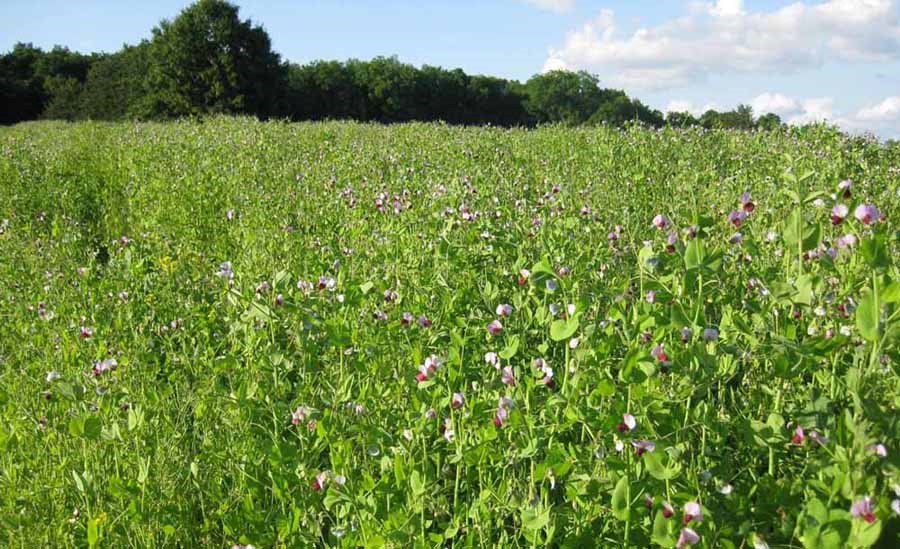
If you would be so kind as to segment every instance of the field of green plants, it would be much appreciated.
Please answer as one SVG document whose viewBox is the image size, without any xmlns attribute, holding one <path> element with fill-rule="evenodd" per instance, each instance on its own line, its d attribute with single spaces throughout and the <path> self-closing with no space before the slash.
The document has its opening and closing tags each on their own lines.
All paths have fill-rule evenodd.
<svg viewBox="0 0 900 549">
<path fill-rule="evenodd" d="M 434 124 L 285 123 L 216 118 L 172 123 L 33 123 L 0 129 L 0 544 L 10 547 L 357 547 L 897 547 L 900 530 L 900 225 L 900 148 L 818 127 L 766 133 L 551 127 L 529 130 L 460 128 Z"/>
</svg>

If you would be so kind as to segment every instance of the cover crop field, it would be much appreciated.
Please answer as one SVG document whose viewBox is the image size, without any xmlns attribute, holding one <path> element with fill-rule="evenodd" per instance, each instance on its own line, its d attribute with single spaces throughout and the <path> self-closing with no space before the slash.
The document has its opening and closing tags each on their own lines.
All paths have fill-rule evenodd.
<svg viewBox="0 0 900 549">
<path fill-rule="evenodd" d="M 416 124 L 382 126 L 351 123 L 292 124 L 216 117 L 205 122 L 97 124 L 31 123 L 0 130 L 0 543 L 6 546 L 198 547 L 433 546 L 896 547 L 900 525 L 899 239 L 900 149 L 814 126 L 768 133 L 547 127 L 531 131 Z"/>
</svg>

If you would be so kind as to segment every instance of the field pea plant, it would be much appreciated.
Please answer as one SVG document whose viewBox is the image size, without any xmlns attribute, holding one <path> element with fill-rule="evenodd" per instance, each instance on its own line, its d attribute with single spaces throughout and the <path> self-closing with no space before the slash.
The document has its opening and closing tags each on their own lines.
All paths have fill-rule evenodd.
<svg viewBox="0 0 900 549">
<path fill-rule="evenodd" d="M 216 118 L 174 123 L 33 123 L 0 130 L 0 537 L 4 546 L 337 547 L 896 547 L 900 525 L 900 385 L 898 376 L 900 148 L 814 126 L 771 133 L 548 127 L 530 131 L 420 124 L 383 126 L 348 123 L 295 124 Z"/>
</svg>

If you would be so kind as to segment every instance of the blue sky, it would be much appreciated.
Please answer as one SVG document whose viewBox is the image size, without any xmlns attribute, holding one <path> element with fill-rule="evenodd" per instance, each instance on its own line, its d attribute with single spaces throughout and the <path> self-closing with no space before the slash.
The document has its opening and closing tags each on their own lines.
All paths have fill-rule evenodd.
<svg viewBox="0 0 900 549">
<path fill-rule="evenodd" d="M 758 111 L 771 110 L 796 123 L 824 118 L 853 131 L 872 131 L 887 137 L 900 136 L 900 0 L 416 0 L 293 0 L 238 0 L 242 15 L 262 24 L 269 32 L 275 49 L 289 60 L 369 58 L 379 55 L 394 55 L 417 66 L 424 63 L 523 80 L 549 68 L 584 69 L 600 75 L 602 85 L 620 88 L 661 110 L 691 110 L 699 113 L 707 107 L 730 108 L 739 103 L 751 103 Z M 59 43 L 79 51 L 112 51 L 150 36 L 150 29 L 162 19 L 174 17 L 189 1 L 126 2 L 107 0 L 3 0 L 3 16 L 0 20 L 0 49 L 6 51 L 17 41 L 29 41 L 46 48 Z"/>
</svg>

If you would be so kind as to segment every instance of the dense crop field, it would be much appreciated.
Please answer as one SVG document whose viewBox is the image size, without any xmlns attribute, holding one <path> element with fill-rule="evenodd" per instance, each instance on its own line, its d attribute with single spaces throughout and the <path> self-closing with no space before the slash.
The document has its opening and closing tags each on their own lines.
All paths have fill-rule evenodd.
<svg viewBox="0 0 900 549">
<path fill-rule="evenodd" d="M 437 125 L 281 124 L 234 119 L 163 124 L 28 124 L 0 130 L 0 540 L 4 546 L 203 547 L 408 546 L 610 546 L 795 547 L 896 546 L 900 524 L 900 396 L 899 149 L 817 128 L 769 133 L 544 128 L 537 130 L 463 129 Z"/>
</svg>

